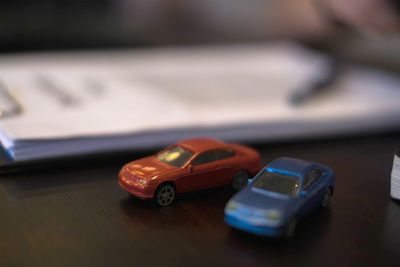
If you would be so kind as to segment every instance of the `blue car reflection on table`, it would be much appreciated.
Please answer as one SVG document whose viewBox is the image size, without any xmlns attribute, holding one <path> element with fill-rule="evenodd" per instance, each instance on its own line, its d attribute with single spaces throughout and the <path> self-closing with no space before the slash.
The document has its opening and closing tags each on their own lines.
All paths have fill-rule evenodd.
<svg viewBox="0 0 400 267">
<path fill-rule="evenodd" d="M 332 168 L 320 164 L 292 158 L 278 158 L 261 170 L 248 185 L 229 200 L 225 208 L 225 222 L 231 226 L 238 229 L 260 235 L 271 236 L 283 236 L 290 237 L 294 233 L 298 220 L 319 207 L 326 208 L 333 193 L 335 183 L 334 172 Z"/>
</svg>

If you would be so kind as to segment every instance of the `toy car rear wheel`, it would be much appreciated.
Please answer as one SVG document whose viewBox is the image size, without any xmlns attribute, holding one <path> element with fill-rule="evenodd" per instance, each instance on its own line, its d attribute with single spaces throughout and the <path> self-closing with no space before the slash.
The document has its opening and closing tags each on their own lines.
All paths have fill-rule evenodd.
<svg viewBox="0 0 400 267">
<path fill-rule="evenodd" d="M 297 223 L 297 221 L 295 217 L 292 217 L 289 222 L 287 226 L 286 233 L 285 232 L 285 237 L 288 238 L 292 237 L 296 229 Z"/>
<path fill-rule="evenodd" d="M 242 189 L 247 185 L 248 181 L 249 175 L 247 172 L 247 171 L 242 170 L 237 172 L 236 172 L 233 177 L 232 182 L 232 186 L 234 190 L 238 191 Z"/>
<path fill-rule="evenodd" d="M 330 205 L 329 204 L 332 194 L 332 190 L 329 188 L 328 187 L 323 198 L 321 205 L 322 208 L 326 208 Z"/>
<path fill-rule="evenodd" d="M 175 200 L 176 191 L 173 185 L 169 184 L 163 184 L 165 185 L 161 185 L 157 190 L 154 197 L 155 200 L 158 205 L 163 207 L 168 206 Z"/>
</svg>

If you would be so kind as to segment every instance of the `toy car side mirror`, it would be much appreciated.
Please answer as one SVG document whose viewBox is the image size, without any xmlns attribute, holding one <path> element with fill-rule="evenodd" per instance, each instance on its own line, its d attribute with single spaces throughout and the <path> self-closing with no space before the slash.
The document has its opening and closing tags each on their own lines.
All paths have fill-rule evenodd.
<svg viewBox="0 0 400 267">
<path fill-rule="evenodd" d="M 190 163 L 187 168 L 190 173 L 193 172 L 193 167 Z"/>
<path fill-rule="evenodd" d="M 301 191 L 301 193 L 300 193 L 302 197 L 306 197 L 307 195 L 307 191 Z"/>
</svg>

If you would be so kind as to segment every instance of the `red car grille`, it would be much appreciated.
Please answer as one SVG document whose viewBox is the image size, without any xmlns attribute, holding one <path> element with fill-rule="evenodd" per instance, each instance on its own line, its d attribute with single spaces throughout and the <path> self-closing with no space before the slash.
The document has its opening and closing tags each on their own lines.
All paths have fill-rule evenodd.
<svg viewBox="0 0 400 267">
<path fill-rule="evenodd" d="M 132 181 L 132 182 L 136 182 L 134 183 L 138 182 L 139 178 L 139 177 L 132 174 L 126 169 L 125 168 L 122 174 L 123 176 L 124 177 Z"/>
</svg>

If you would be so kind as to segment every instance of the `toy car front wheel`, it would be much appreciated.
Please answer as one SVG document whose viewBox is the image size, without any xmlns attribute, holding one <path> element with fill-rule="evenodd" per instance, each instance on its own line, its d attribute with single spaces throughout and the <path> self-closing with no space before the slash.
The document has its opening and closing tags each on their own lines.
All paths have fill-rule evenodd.
<svg viewBox="0 0 400 267">
<path fill-rule="evenodd" d="M 176 192 L 175 187 L 169 184 L 164 184 L 166 185 L 161 185 L 157 190 L 154 197 L 155 200 L 158 205 L 164 207 L 170 205 L 175 199 Z"/>
<path fill-rule="evenodd" d="M 238 191 L 242 189 L 248 184 L 248 180 L 249 176 L 247 172 L 243 170 L 235 173 L 233 178 L 232 181 L 232 186 L 234 190 Z"/>
<path fill-rule="evenodd" d="M 295 231 L 297 225 L 297 221 L 295 217 L 292 217 L 289 222 L 287 226 L 286 232 L 285 236 L 287 237 L 285 238 L 289 238 L 292 237 Z"/>
<path fill-rule="evenodd" d="M 329 188 L 328 187 L 325 193 L 324 197 L 322 201 L 322 205 L 321 203 L 322 208 L 327 208 L 329 204 L 331 196 L 332 196 L 332 190 Z"/>
</svg>

